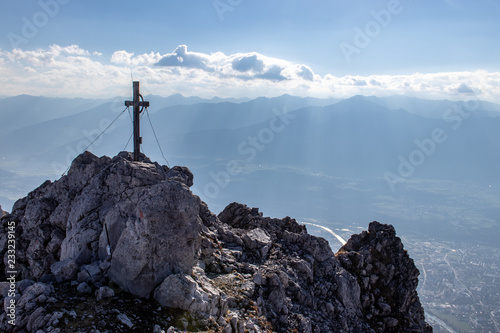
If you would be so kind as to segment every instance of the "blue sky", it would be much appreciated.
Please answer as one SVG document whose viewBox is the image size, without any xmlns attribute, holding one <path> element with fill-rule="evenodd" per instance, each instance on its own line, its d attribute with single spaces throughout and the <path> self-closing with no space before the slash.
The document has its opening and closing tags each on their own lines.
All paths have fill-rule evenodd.
<svg viewBox="0 0 500 333">
<path fill-rule="evenodd" d="M 151 92 L 165 95 L 178 92 L 185 95 L 222 96 L 248 96 L 290 94 L 340 97 L 356 94 L 410 94 L 432 98 L 460 98 L 465 86 L 483 99 L 495 100 L 499 91 L 500 1 L 440 0 L 387 0 L 383 1 L 309 0 L 252 1 L 248 0 L 166 1 L 41 0 L 37 1 L 13 1 L 5 3 L 0 18 L 0 73 L 4 77 L 5 95 L 25 94 L 80 96 L 115 94 L 121 92 L 120 81 L 132 73 L 135 78 L 150 82 Z M 165 56 L 173 55 L 180 45 L 186 45 L 184 54 L 209 65 L 203 68 L 186 66 L 186 62 L 161 66 L 155 64 Z M 262 66 L 236 72 L 228 67 L 235 59 L 254 60 Z M 100 76 L 109 84 L 94 85 L 89 82 Z M 117 52 L 126 52 L 131 57 L 119 58 Z M 148 60 L 136 58 L 142 55 L 152 55 Z M 106 90 L 93 93 L 92 86 Z M 62 79 L 66 85 L 49 82 Z M 161 85 L 162 80 L 168 81 L 169 85 Z M 84 89 L 71 89 L 73 85 Z"/>
</svg>

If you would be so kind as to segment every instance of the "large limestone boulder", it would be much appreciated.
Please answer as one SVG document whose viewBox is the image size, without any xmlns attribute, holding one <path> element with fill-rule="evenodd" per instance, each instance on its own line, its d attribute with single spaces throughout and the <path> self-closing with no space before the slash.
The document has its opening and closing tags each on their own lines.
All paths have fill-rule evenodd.
<svg viewBox="0 0 500 333">
<path fill-rule="evenodd" d="M 127 218 L 126 225 L 112 251 L 111 267 L 109 273 L 110 278 L 126 291 L 141 297 L 148 297 L 152 290 L 169 275 L 176 273 L 190 273 L 196 262 L 196 256 L 200 246 L 199 227 L 202 220 L 198 217 L 200 200 L 191 193 L 185 184 L 174 181 L 166 181 L 154 186 L 141 197 L 137 205 L 135 214 Z"/>
<path fill-rule="evenodd" d="M 154 298 L 163 306 L 171 308 L 175 308 L 185 310 L 203 317 L 211 316 L 218 319 L 220 315 L 225 314 L 228 308 L 226 303 L 221 296 L 221 292 L 216 288 L 210 284 L 209 280 L 205 277 L 202 271 L 201 275 L 197 274 L 193 276 L 187 275 L 182 273 L 170 275 L 162 282 L 154 292 Z"/>
</svg>

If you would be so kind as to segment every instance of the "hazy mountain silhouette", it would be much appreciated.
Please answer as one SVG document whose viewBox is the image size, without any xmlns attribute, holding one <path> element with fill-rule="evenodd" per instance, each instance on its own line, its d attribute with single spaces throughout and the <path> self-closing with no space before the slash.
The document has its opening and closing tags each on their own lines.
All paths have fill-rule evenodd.
<svg viewBox="0 0 500 333">
<path fill-rule="evenodd" d="M 226 159 L 247 159 L 252 157 L 250 150 L 255 150 L 255 163 L 270 163 L 315 169 L 316 171 L 344 177 L 380 177 L 385 171 L 397 169 L 400 155 L 406 158 L 415 150 L 420 149 L 416 142 L 426 142 L 432 138 L 433 129 L 441 129 L 447 139 L 441 143 L 435 143 L 431 156 L 425 155 L 425 163 L 418 167 L 417 173 L 422 176 L 481 179 L 495 175 L 500 162 L 499 156 L 492 154 L 500 139 L 500 135 L 494 129 L 500 127 L 500 118 L 488 118 L 464 119 L 459 128 L 455 130 L 453 126 L 457 122 L 447 122 L 443 120 L 422 117 L 403 110 L 390 110 L 363 97 L 358 96 L 324 107 L 310 107 L 290 112 L 291 119 L 282 132 L 273 134 L 272 142 L 265 144 L 269 138 L 257 144 L 266 148 L 261 150 L 255 148 L 249 143 L 245 144 L 250 137 L 257 137 L 262 130 L 269 127 L 269 120 L 260 123 L 234 129 L 222 129 L 210 128 L 210 116 L 198 122 L 209 129 L 202 131 L 196 126 L 179 141 L 178 151 L 192 151 L 196 156 Z M 475 164 L 482 166 L 483 173 L 472 172 Z M 222 122 L 225 115 L 222 107 L 216 123 Z M 227 125 L 235 119 L 243 119 L 235 115 L 233 119 L 228 117 Z M 262 116 L 261 108 L 252 119 Z M 169 133 L 163 133 L 163 142 L 168 139 Z M 244 149 L 237 149 L 241 144 Z M 249 153 L 240 154 L 241 150 Z"/>
<path fill-rule="evenodd" d="M 443 119 L 446 111 L 461 106 L 464 102 L 455 102 L 448 100 L 428 100 L 405 96 L 398 95 L 381 98 L 372 96 L 363 98 L 375 103 L 394 110 L 403 109 L 411 113 L 430 118 Z M 482 101 L 480 103 L 480 109 L 476 110 L 472 115 L 472 117 L 500 117 L 500 105 L 488 102 Z M 470 100 L 471 105 L 475 104 L 475 100 Z"/>
<path fill-rule="evenodd" d="M 105 100 L 76 99 L 58 98 L 39 97 L 27 95 L 21 95 L 13 97 L 8 97 L 3 99 L 0 105 L 0 126 L 2 131 L 12 130 L 49 120 L 56 119 L 61 117 L 75 114 L 92 108 L 103 103 Z"/>
</svg>

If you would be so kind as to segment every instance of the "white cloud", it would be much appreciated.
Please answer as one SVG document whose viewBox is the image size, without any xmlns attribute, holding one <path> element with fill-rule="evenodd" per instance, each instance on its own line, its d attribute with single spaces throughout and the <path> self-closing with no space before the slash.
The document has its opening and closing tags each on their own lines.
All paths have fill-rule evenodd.
<svg viewBox="0 0 500 333">
<path fill-rule="evenodd" d="M 449 87 L 448 91 L 457 93 L 458 94 L 474 95 L 476 92 L 468 86 L 468 85 L 462 82 L 461 84 L 456 84 Z M 480 92 L 479 89 L 477 92 Z"/>
<path fill-rule="evenodd" d="M 309 66 L 269 57 L 254 52 L 228 55 L 221 52 L 208 54 L 188 51 L 187 45 L 178 46 L 172 53 L 162 54 L 153 52 L 136 55 L 125 50 L 115 51 L 109 59 L 97 51 L 91 52 L 74 45 L 64 47 L 53 45 L 48 48 L 31 51 L 16 49 L 9 51 L 0 51 L 0 79 L 3 94 L 13 95 L 24 94 L 69 97 L 109 97 L 119 95 L 126 96 L 130 94 L 130 74 L 142 82 L 141 87 L 147 93 L 166 95 L 177 93 L 207 97 L 240 97 L 275 96 L 287 93 L 300 96 L 347 98 L 357 94 L 383 96 L 399 94 L 425 98 L 458 100 L 475 98 L 500 103 L 500 73 L 483 71 L 434 73 L 417 73 L 406 75 L 336 76 L 329 74 L 322 76 L 315 74 Z"/>
<path fill-rule="evenodd" d="M 148 54 L 142 54 L 134 57 L 134 53 L 130 53 L 124 50 L 120 50 L 113 53 L 110 60 L 112 63 L 126 65 L 132 65 L 136 66 L 143 65 L 152 65 L 156 63 L 160 60 L 162 56 L 158 53 L 152 52 Z"/>
<path fill-rule="evenodd" d="M 54 44 L 50 46 L 50 50 L 56 55 L 64 54 L 73 55 L 88 56 L 89 52 L 86 50 L 80 48 L 79 46 L 75 45 L 71 45 L 66 47 L 62 47 Z"/>
<path fill-rule="evenodd" d="M 113 53 L 110 60 L 112 63 L 121 64 L 125 64 L 129 65 L 132 64 L 132 58 L 134 54 L 135 53 L 129 53 L 124 50 L 120 50 Z"/>
<path fill-rule="evenodd" d="M 213 71 L 214 69 L 209 63 L 211 62 L 209 56 L 201 53 L 191 52 L 187 52 L 187 45 L 180 45 L 170 54 L 165 55 L 158 61 L 157 66 L 177 67 L 181 67 L 192 68 L 200 69 L 208 71 Z"/>
<path fill-rule="evenodd" d="M 27 72 L 32 73 L 36 73 L 36 70 L 30 67 L 26 67 L 23 69 Z"/>
<path fill-rule="evenodd" d="M 370 85 L 377 86 L 382 86 L 384 85 L 380 82 L 374 79 L 371 79 L 369 82 Z"/>
<path fill-rule="evenodd" d="M 279 59 L 267 57 L 254 52 L 254 53 L 227 55 L 221 52 L 206 54 L 188 51 L 186 45 L 180 45 L 171 53 L 165 55 L 158 61 L 157 65 L 161 67 L 193 69 L 204 71 L 215 75 L 221 79 L 234 78 L 238 78 L 244 81 L 255 79 L 260 79 L 274 81 L 281 81 L 289 79 L 289 74 L 287 70 L 294 65 L 286 61 Z M 197 74 L 202 76 L 202 73 Z"/>
<path fill-rule="evenodd" d="M 311 68 L 305 65 L 301 65 L 298 72 L 297 73 L 298 76 L 303 78 L 304 79 L 309 81 L 313 81 L 314 79 L 314 74 Z"/>
<path fill-rule="evenodd" d="M 245 55 L 238 57 L 234 58 L 232 62 L 232 68 L 237 71 L 243 72 L 247 72 L 251 70 L 255 72 L 259 72 L 259 73 L 263 70 L 264 66 L 264 61 L 261 59 L 259 59 L 257 54 L 253 54 L 251 55 Z"/>
<path fill-rule="evenodd" d="M 287 80 L 287 78 L 286 77 L 282 75 L 282 73 L 285 68 L 278 65 L 271 65 L 266 71 L 261 74 L 256 75 L 257 78 L 259 78 L 274 81 L 280 81 Z"/>
</svg>

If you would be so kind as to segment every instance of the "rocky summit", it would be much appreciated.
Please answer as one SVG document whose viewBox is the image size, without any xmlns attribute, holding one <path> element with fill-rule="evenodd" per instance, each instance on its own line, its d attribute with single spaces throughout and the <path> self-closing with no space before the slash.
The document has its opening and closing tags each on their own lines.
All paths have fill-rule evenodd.
<svg viewBox="0 0 500 333">
<path fill-rule="evenodd" d="M 75 158 L 67 175 L 54 182 L 47 181 L 24 198 L 16 202 L 11 213 L 1 218 L 0 256 L 4 259 L 0 264 L 0 330 L 7 332 L 226 332 L 433 332 L 427 323 L 416 290 L 419 273 L 392 226 L 371 222 L 367 231 L 353 236 L 335 255 L 326 240 L 308 234 L 305 226 L 288 217 L 281 219 L 265 217 L 256 209 L 232 202 L 217 217 L 190 189 L 194 177 L 186 167 L 164 167 L 144 157 L 134 162 L 131 153 L 123 152 L 113 158 L 95 156 L 87 152 Z"/>
</svg>

